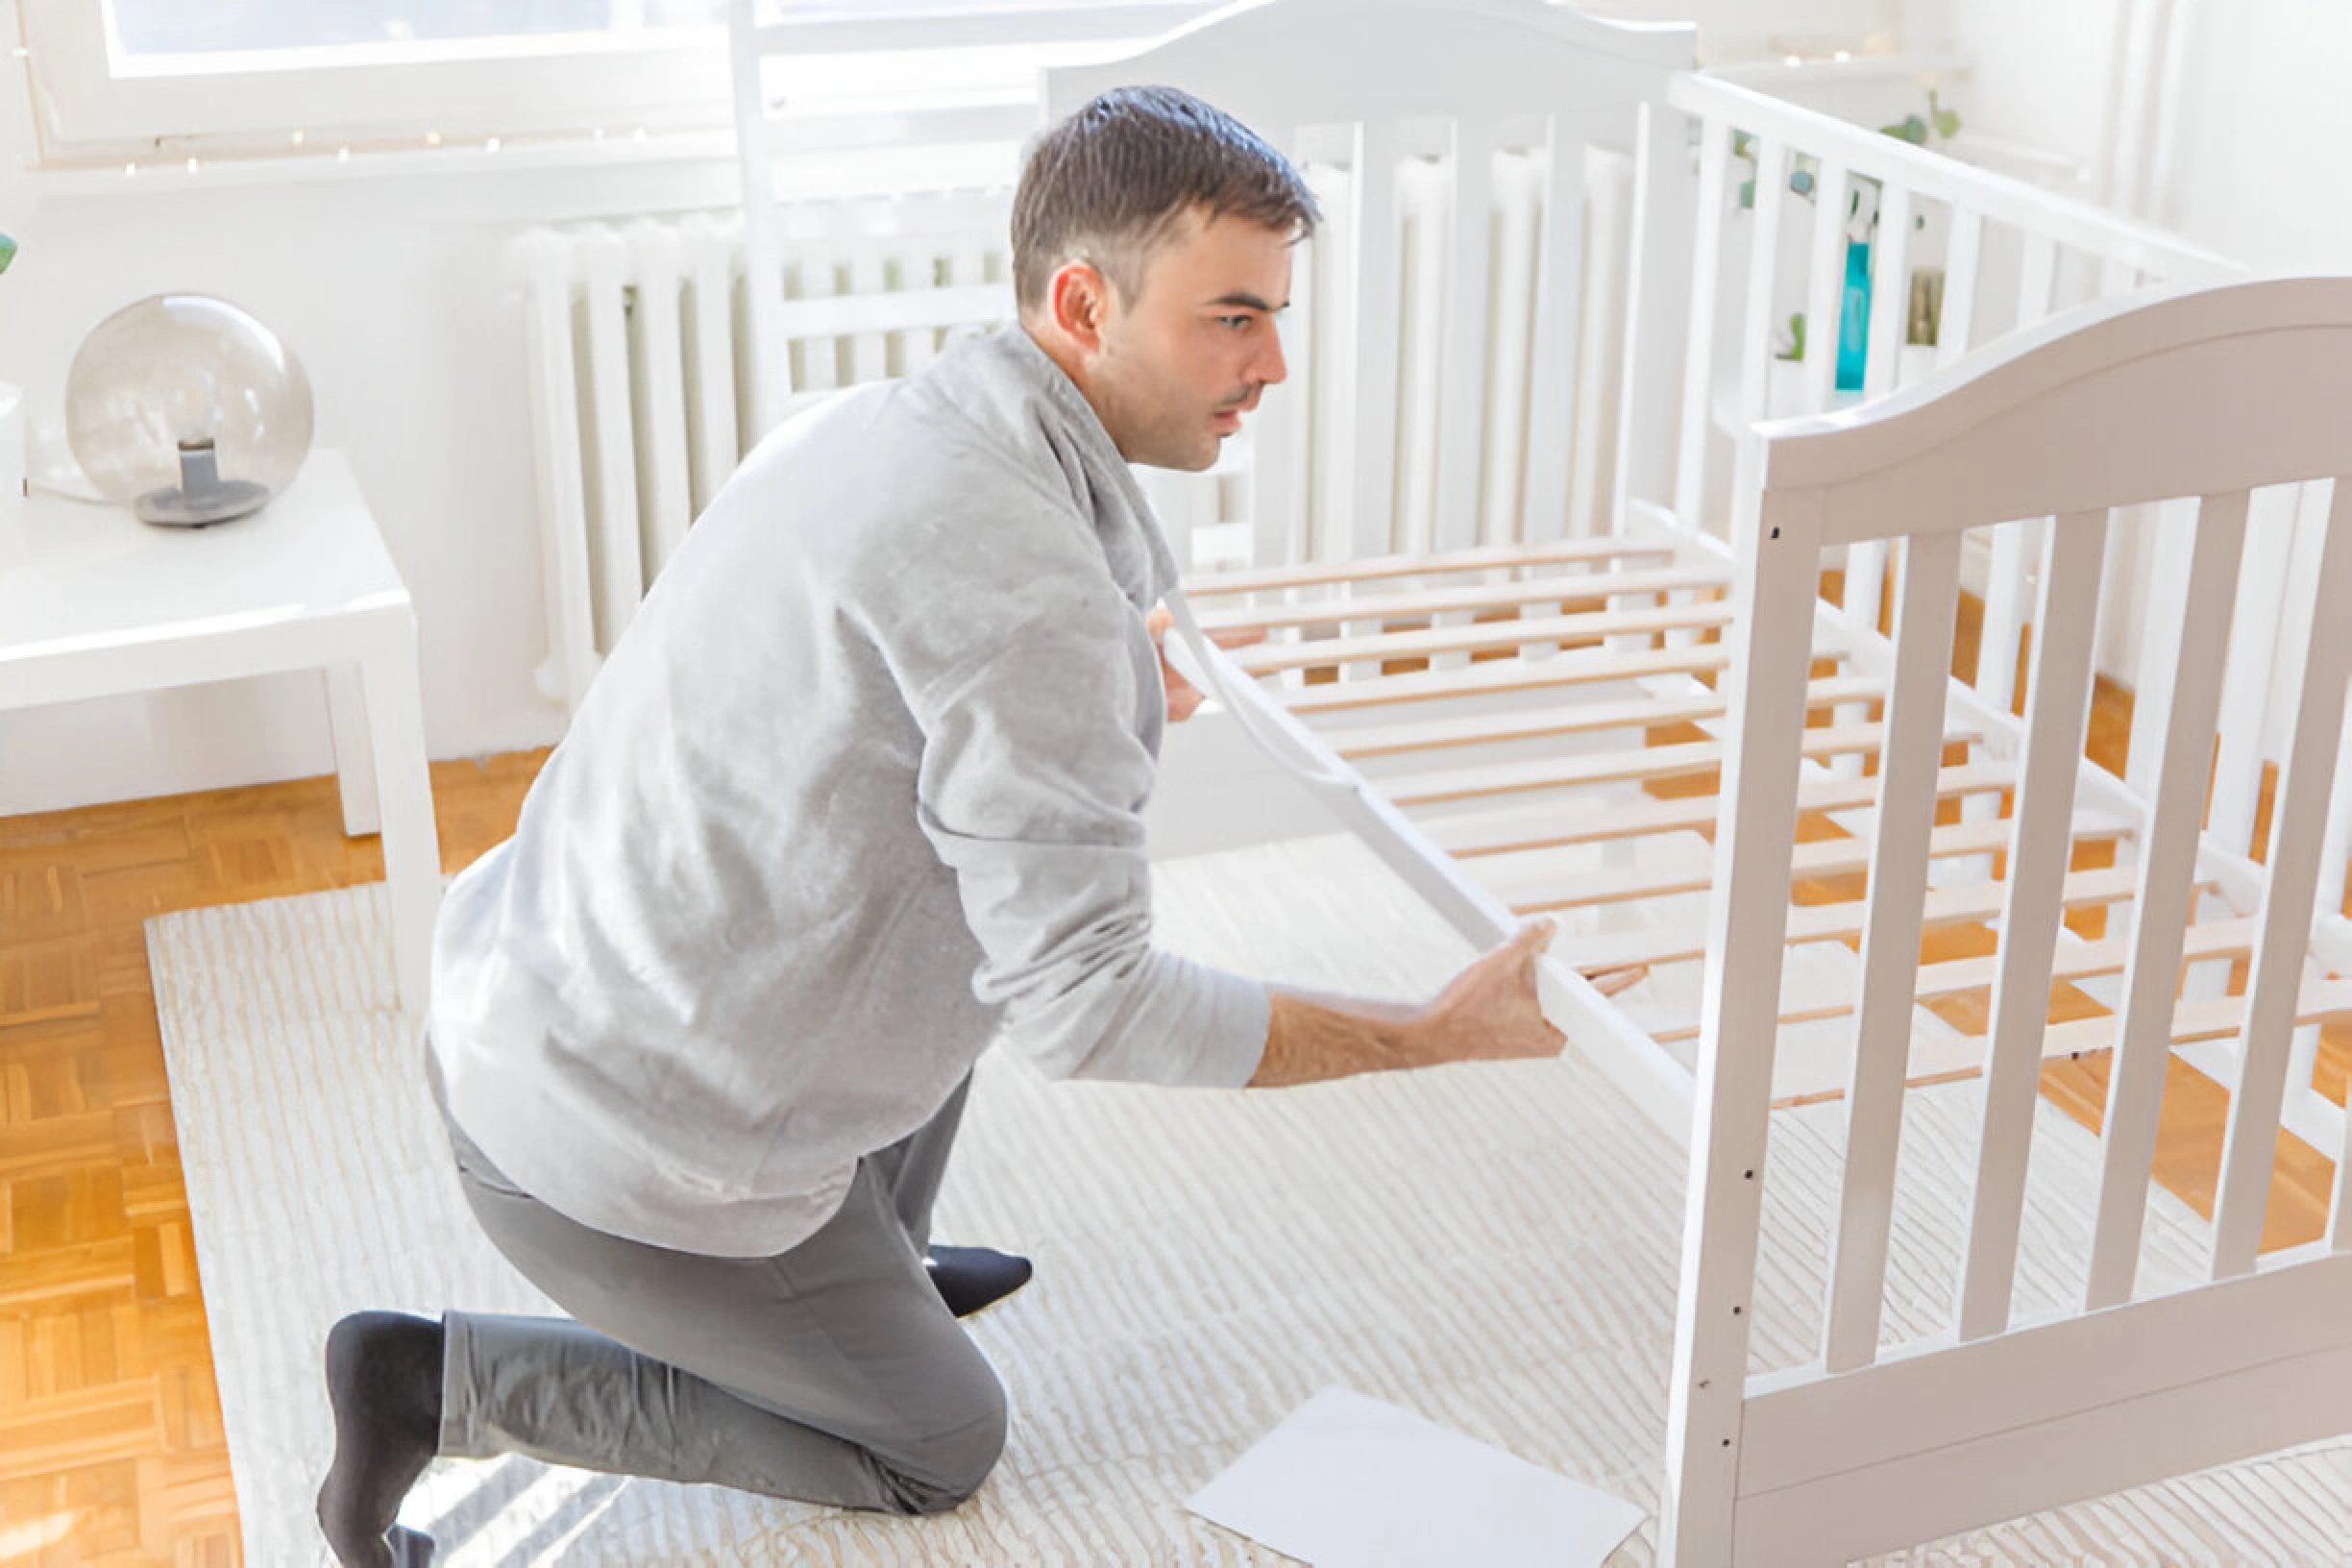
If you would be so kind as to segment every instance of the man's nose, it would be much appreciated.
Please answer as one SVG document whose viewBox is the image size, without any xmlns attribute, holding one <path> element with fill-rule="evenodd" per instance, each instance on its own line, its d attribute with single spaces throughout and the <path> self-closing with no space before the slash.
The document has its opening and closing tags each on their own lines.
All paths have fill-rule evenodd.
<svg viewBox="0 0 2352 1568">
<path fill-rule="evenodd" d="M 1281 330 L 1277 327 L 1275 331 L 1266 334 L 1263 340 L 1267 346 L 1259 363 L 1254 369 L 1253 379 L 1264 385 L 1277 384 L 1286 380 L 1286 365 Z"/>
</svg>

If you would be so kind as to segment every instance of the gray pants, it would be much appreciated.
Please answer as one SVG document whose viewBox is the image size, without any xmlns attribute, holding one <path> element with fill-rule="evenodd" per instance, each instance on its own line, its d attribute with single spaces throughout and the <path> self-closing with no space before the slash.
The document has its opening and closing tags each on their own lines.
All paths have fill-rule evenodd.
<svg viewBox="0 0 2352 1568">
<path fill-rule="evenodd" d="M 450 1130 L 464 1192 L 486 1234 L 517 1269 L 577 1320 L 447 1313 L 441 1453 L 476 1458 L 505 1452 L 603 1472 L 728 1486 L 771 1496 L 898 1513 L 950 1508 L 976 1490 L 1003 1449 L 1008 1410 L 999 1381 L 931 1286 L 922 1262 L 933 1203 L 962 1112 L 968 1081 L 921 1130 L 861 1162 L 842 1210 L 809 1239 L 778 1256 L 751 1260 L 697 1256 L 631 1242 L 576 1224 L 515 1188 L 453 1123 Z"/>
</svg>

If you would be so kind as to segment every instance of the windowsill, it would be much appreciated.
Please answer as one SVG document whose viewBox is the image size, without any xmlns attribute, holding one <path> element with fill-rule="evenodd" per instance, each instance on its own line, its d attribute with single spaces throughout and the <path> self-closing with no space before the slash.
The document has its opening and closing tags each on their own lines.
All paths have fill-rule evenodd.
<svg viewBox="0 0 2352 1568">
<path fill-rule="evenodd" d="M 437 146 L 353 144 L 347 152 L 326 143 L 288 153 L 235 151 L 107 163 L 26 161 L 28 187 L 39 197 L 136 198 L 200 189 L 304 185 L 395 179 L 469 180 L 576 169 L 604 170 L 681 164 L 733 164 L 738 156 L 734 130 L 723 122 L 705 127 L 600 135 L 545 135 L 520 139 L 449 141 Z M 1036 128 L 1035 95 L 997 92 L 957 101 L 873 108 L 772 122 L 774 152 L 790 175 L 786 195 L 819 197 L 882 189 L 936 190 L 1003 183 L 1008 154 Z"/>
</svg>

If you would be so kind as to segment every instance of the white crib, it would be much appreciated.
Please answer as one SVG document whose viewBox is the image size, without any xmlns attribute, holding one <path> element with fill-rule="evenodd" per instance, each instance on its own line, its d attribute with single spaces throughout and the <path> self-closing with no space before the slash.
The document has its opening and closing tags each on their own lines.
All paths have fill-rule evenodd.
<svg viewBox="0 0 2352 1568">
<path fill-rule="evenodd" d="M 1679 1563 L 1833 1561 L 2352 1430 L 2352 1266 L 2341 1160 L 2330 1239 L 2256 1262 L 2280 1128 L 2338 1154 L 2345 1117 L 2312 1082 L 2318 1021 L 2352 1009 L 2343 904 L 2351 782 L 2334 787 L 2352 638 L 2328 611 L 2352 600 L 2352 518 L 2321 509 L 2352 449 L 2332 416 L 2352 383 L 2352 282 L 2242 285 L 2144 304 L 2238 269 L 2166 236 L 1690 71 L 1688 32 L 1603 24 L 1531 0 L 1365 5 L 1273 0 L 1235 8 L 1116 63 L 1047 75 L 1049 115 L 1117 81 L 1169 81 L 1238 113 L 1326 183 L 1337 217 L 1303 260 L 1292 356 L 1305 383 L 1270 398 L 1253 453 L 1259 569 L 1191 583 L 1205 624 L 1268 627 L 1267 643 L 1214 662 L 1233 720 L 1320 785 L 1259 766 L 1250 786 L 1295 798 L 1244 811 L 1171 740 L 1169 812 L 1188 847 L 1335 821 L 1362 837 L 1476 943 L 1544 912 L 1564 926 L 1543 971 L 1546 1007 L 1576 1042 L 1692 1149 L 1663 1556 Z M 1771 1104 L 1829 1089 L 1846 1093 L 1850 1132 L 1819 1363 L 1752 1382 L 1747 1322 Z M 1960 1294 L 1946 1336 L 1881 1349 L 1888 1225 L 1906 1082 L 1981 1068 L 1987 1100 Z M 2043 1056 L 2116 1047 L 2093 1245 L 2078 1313 L 2024 1326 L 2009 1321 L 2028 1125 Z M 2233 1090 L 2209 1286 L 2141 1302 L 2133 1294 L 2164 1071 L 2175 1050 Z M 1840 314 L 1849 190 L 1877 196 L 1865 381 L 1839 395 L 1832 333 L 1808 332 L 1794 389 L 1777 389 L 1769 331 L 1793 292 L 1816 324 Z M 2081 759 L 2101 603 L 2112 619 L 2144 603 L 2129 780 Z M 1444 187 L 1441 243 L 1407 233 L 1402 251 L 1442 266 L 1443 319 L 1401 343 L 1396 212 L 1433 170 Z M 1493 274 L 1495 180 L 1539 180 L 1543 243 L 1524 310 Z M 1577 367 L 1592 359 L 1585 270 L 1620 265 L 1629 281 L 1622 373 L 1579 418 Z M 1629 158 L 1634 202 L 1622 263 L 1580 242 L 1589 171 Z M 2274 684 L 2293 708 L 2271 838 L 2258 865 L 2253 827 Z M 1944 265 L 1932 350 L 1899 353 L 1913 261 L 1934 248 Z M 1569 455 L 1610 464 L 1600 527 L 1573 529 Z M 1962 577 L 1980 580 L 1984 611 L 1972 679 L 1950 674 Z M 1924 926 L 1983 925 L 1991 951 L 1922 965 Z M 1990 1037 L 1954 1029 L 1932 1004 L 1989 990 Z M 1611 1001 L 1580 973 L 1644 963 L 1654 979 Z M 2107 1004 L 2110 1015 L 2052 1022 L 2053 980 Z M 1888 548 L 1904 560 L 1892 638 L 1879 630 Z M 1832 551 L 1843 550 L 1842 603 L 1817 597 Z M 2012 701 L 2029 625 L 2034 666 L 2022 712 Z M 1752 208 L 1734 199 L 1743 157 L 1755 165 Z M 1748 435 L 1773 410 L 1823 416 Z"/>
<path fill-rule="evenodd" d="M 1604 23 L 1541 0 L 1247 0 L 1120 60 L 1046 73 L 1049 118 L 1120 82 L 1183 86 L 1246 120 L 1309 171 L 1329 221 L 1300 255 L 1287 334 L 1293 374 L 1220 477 L 1158 490 L 1172 523 L 1247 527 L 1255 565 L 1190 583 L 1204 624 L 1267 627 L 1264 645 L 1209 659 L 1227 699 L 1170 736 L 1155 826 L 1164 853 L 1346 827 L 1482 946 L 1541 912 L 1562 925 L 1541 973 L 1545 1007 L 1580 1049 L 1692 1153 L 1666 1480 L 1664 1558 L 1686 1564 L 1837 1561 L 2352 1429 L 2352 1232 L 2341 1159 L 2328 1240 L 2257 1261 L 2273 1143 L 2282 1130 L 2338 1155 L 2346 1117 L 2313 1083 L 2318 1022 L 2352 1009 L 2345 878 L 2352 768 L 2337 767 L 2351 634 L 2325 612 L 2352 598 L 2352 548 L 2332 487 L 2352 451 L 2329 421 L 2352 391 L 2352 283 L 2227 285 L 2237 267 L 2163 234 L 1695 71 L 1691 29 Z M 1850 1124 L 1817 1363 L 1752 1379 L 1749 1323 L 1772 1106 L 1838 1090 Z M 1981 1070 L 1987 1106 L 1953 1317 L 1941 1338 L 1881 1345 L 1891 1201 L 1907 1084 Z M 2028 1123 L 2045 1055 L 2117 1048 L 2080 1311 L 2030 1324 L 2010 1321 Z M 2133 1299 L 2159 1091 L 2175 1054 L 2233 1091 L 2208 1285 Z M 772 309 L 779 272 L 748 3 L 737 5 L 752 307 L 772 367 L 785 341 L 1003 319 L 1002 288 L 938 289 L 918 307 L 821 301 Z M 1875 198 L 1864 377 L 1837 390 L 1850 193 Z M 2081 760 L 2099 644 L 2138 689 L 2127 777 Z M 1975 669 L 1949 674 L 1962 582 L 1983 601 Z M 1982 928 L 1982 951 L 1921 962 L 1925 927 Z M 2255 856 L 2265 756 L 2285 759 L 2266 854 Z M 1776 360 L 1774 328 L 1796 306 L 1815 325 L 1798 359 Z M 1652 978 L 1608 1000 L 1581 973 L 1627 963 Z M 1880 631 L 1890 545 L 1903 563 L 1891 635 Z M 1911 279 L 1933 266 L 1943 288 L 1913 312 Z M 2052 1021 L 2053 982 L 2094 1016 Z M 1989 1035 L 1944 1015 L 1980 995 Z M 1844 571 L 1839 603 L 1818 597 L 1825 565 Z"/>
</svg>

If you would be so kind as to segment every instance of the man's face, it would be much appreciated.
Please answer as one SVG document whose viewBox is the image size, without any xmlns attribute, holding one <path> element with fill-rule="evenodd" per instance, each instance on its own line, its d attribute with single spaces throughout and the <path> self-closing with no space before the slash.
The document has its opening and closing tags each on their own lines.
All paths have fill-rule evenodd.
<svg viewBox="0 0 2352 1568">
<path fill-rule="evenodd" d="M 1087 369 L 1090 400 L 1122 455 L 1132 462 L 1197 472 L 1213 464 L 1222 439 L 1238 431 L 1243 413 L 1255 407 L 1264 387 L 1285 380 L 1286 369 L 1274 317 L 1288 302 L 1292 249 L 1289 235 L 1247 220 L 1226 217 L 1205 221 L 1188 213 L 1147 261 L 1133 298 L 1113 292 L 1102 323 L 1099 349 Z"/>
</svg>

